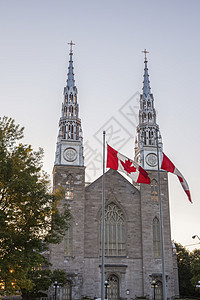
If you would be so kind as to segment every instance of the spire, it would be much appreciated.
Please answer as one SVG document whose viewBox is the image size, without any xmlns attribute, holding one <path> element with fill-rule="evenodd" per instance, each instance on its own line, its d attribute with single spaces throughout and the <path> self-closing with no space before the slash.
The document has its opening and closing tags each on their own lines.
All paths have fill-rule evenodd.
<svg viewBox="0 0 200 300">
<path fill-rule="evenodd" d="M 72 46 L 75 45 L 72 41 L 69 43 L 68 43 L 70 46 L 70 51 L 69 55 L 70 57 L 68 71 L 67 86 L 68 88 L 76 86 L 75 85 L 75 83 L 73 69 L 74 69 L 73 64 L 72 56 L 73 56 Z"/>
<path fill-rule="evenodd" d="M 141 51 L 145 54 L 145 58 L 144 63 L 145 63 L 144 74 L 143 89 L 143 93 L 145 96 L 149 96 L 147 95 L 150 94 L 150 89 L 151 91 L 150 84 L 148 71 L 147 62 L 148 62 L 147 59 L 146 54 L 149 53 L 146 49 L 143 51 Z"/>
<path fill-rule="evenodd" d="M 64 100 L 62 105 L 62 109 L 61 116 L 59 124 L 59 131 L 57 143 L 56 156 L 55 161 L 55 165 L 76 165 L 83 166 L 83 145 L 82 147 L 83 142 L 82 133 L 81 120 L 79 116 L 78 91 L 75 85 L 72 56 L 73 55 L 72 48 L 75 44 L 71 42 L 69 43 L 70 47 L 70 60 L 69 62 L 67 84 L 64 88 Z"/>
<path fill-rule="evenodd" d="M 147 59 L 146 54 L 149 53 L 146 49 L 142 51 L 145 55 L 144 61 L 145 65 L 144 73 L 143 90 L 142 94 L 140 96 L 139 122 L 137 129 L 137 137 L 135 143 L 135 156 L 136 161 L 140 162 L 145 169 L 154 169 L 153 162 L 149 162 L 150 158 L 155 158 L 153 154 L 157 155 L 156 138 L 158 132 L 159 140 L 159 151 L 162 151 L 162 140 L 161 135 L 159 131 L 159 127 L 156 121 L 156 111 L 154 107 L 154 98 L 151 92 L 149 77 L 147 63 Z"/>
</svg>

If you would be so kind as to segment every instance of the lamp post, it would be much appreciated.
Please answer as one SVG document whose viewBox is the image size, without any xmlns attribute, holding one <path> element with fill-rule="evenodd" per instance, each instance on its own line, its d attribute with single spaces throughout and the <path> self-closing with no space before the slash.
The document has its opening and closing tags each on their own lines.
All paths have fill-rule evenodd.
<svg viewBox="0 0 200 300">
<path fill-rule="evenodd" d="M 59 286 L 57 281 L 54 282 L 55 294 L 55 300 L 57 299 L 57 289 Z"/>
<path fill-rule="evenodd" d="M 155 290 L 158 286 L 155 280 L 153 280 L 151 286 L 154 290 L 154 295 L 153 299 L 155 300 Z"/>
<path fill-rule="evenodd" d="M 107 299 L 107 290 L 109 286 L 109 284 L 107 280 L 106 280 L 104 284 L 105 288 L 105 299 Z"/>
</svg>

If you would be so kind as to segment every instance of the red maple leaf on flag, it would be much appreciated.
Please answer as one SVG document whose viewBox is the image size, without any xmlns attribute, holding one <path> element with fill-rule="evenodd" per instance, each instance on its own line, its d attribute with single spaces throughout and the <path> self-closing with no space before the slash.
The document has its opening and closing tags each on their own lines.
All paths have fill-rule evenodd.
<svg viewBox="0 0 200 300">
<path fill-rule="evenodd" d="M 129 174 L 133 172 L 136 172 L 136 168 L 132 165 L 132 160 L 131 162 L 128 158 L 128 160 L 124 160 L 126 161 L 124 162 L 120 160 L 121 163 L 124 168 L 125 172 L 126 170 L 128 174 L 129 172 Z"/>
</svg>

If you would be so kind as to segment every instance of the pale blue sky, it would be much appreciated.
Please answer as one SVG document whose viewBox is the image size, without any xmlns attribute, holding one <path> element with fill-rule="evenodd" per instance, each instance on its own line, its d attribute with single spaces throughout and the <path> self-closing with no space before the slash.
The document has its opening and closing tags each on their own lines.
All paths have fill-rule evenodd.
<svg viewBox="0 0 200 300">
<path fill-rule="evenodd" d="M 80 113 L 84 134 L 84 141 L 88 140 L 91 146 L 101 152 L 101 147 L 93 136 L 112 117 L 120 122 L 133 137 L 135 136 L 135 127 L 118 113 L 131 96 L 142 89 L 143 73 L 143 56 L 141 52 L 145 47 L 150 52 L 148 56 L 151 87 L 154 95 L 158 121 L 162 134 L 165 152 L 173 161 L 188 181 L 194 204 L 189 203 L 176 177 L 170 174 L 170 198 L 172 233 L 172 238 L 185 245 L 194 243 L 191 236 L 200 233 L 200 206 L 198 185 L 200 164 L 199 159 L 200 140 L 199 135 L 199 114 L 200 110 L 199 87 L 199 79 L 200 59 L 199 55 L 200 1 L 160 1 L 123 0 L 98 1 L 36 0 L 32 1 L 24 0 L 0 0 L 0 36 L 1 40 L 0 57 L 0 92 L 1 114 L 10 116 L 25 127 L 25 142 L 30 143 L 36 148 L 40 146 L 45 149 L 44 169 L 50 174 L 53 167 L 55 147 L 64 88 L 68 64 L 68 42 L 72 40 L 76 43 L 74 50 L 75 77 L 79 95 Z M 129 157 L 133 156 L 134 140 L 133 138 L 122 147 L 121 152 Z"/>
</svg>

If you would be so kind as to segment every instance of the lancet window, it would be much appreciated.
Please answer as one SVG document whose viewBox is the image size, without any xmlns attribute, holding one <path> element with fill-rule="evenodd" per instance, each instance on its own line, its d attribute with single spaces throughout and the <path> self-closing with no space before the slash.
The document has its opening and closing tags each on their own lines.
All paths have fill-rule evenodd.
<svg viewBox="0 0 200 300">
<path fill-rule="evenodd" d="M 148 120 L 151 121 L 152 119 L 152 113 L 150 111 L 148 114 Z"/>
<path fill-rule="evenodd" d="M 68 175 L 66 183 L 66 187 L 65 198 L 68 200 L 72 200 L 74 195 L 74 179 L 72 175 L 70 175 L 72 174 Z"/>
<path fill-rule="evenodd" d="M 144 100 L 143 103 L 143 109 L 146 109 L 146 100 Z"/>
<path fill-rule="evenodd" d="M 70 105 L 69 110 L 69 116 L 73 116 L 73 107 L 74 106 Z"/>
<path fill-rule="evenodd" d="M 64 124 L 62 127 L 62 138 L 65 139 L 66 137 L 66 126 Z"/>
<path fill-rule="evenodd" d="M 147 140 L 146 131 L 143 132 L 144 145 L 148 144 L 147 143 Z"/>
<path fill-rule="evenodd" d="M 158 201 L 158 184 L 156 180 L 154 178 L 151 182 L 151 200 L 154 201 Z"/>
<path fill-rule="evenodd" d="M 143 112 L 142 117 L 142 122 L 145 123 L 146 121 L 146 113 Z"/>
<path fill-rule="evenodd" d="M 154 138 L 153 130 L 150 130 L 149 133 L 149 145 L 153 145 L 154 143 L 154 141 L 153 136 Z"/>
<path fill-rule="evenodd" d="M 73 139 L 74 137 L 73 132 L 74 128 L 73 124 L 69 124 L 68 129 L 68 137 L 69 139 Z"/>
<path fill-rule="evenodd" d="M 69 100 L 70 103 L 73 102 L 73 94 L 71 93 L 69 98 L 70 102 Z"/>
<path fill-rule="evenodd" d="M 111 203 L 106 207 L 105 212 L 105 256 L 125 256 L 126 254 L 125 232 L 125 220 L 124 215 L 122 211 L 118 206 L 113 203 Z M 102 238 L 102 219 L 101 217 L 100 228 L 100 250 L 101 252 L 102 242 L 101 244 Z"/>
<path fill-rule="evenodd" d="M 161 239 L 160 226 L 160 222 L 158 218 L 156 216 L 153 220 L 153 247 L 154 257 L 160 258 L 161 256 Z"/>
<path fill-rule="evenodd" d="M 72 238 L 73 238 L 72 233 L 73 228 L 72 227 L 72 222 L 70 222 L 70 225 L 66 232 L 64 239 L 64 255 L 67 256 L 72 256 L 72 247 L 73 249 L 72 244 L 73 244 L 72 241 L 73 241 Z"/>
</svg>

